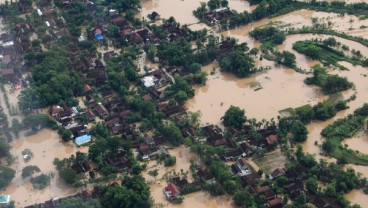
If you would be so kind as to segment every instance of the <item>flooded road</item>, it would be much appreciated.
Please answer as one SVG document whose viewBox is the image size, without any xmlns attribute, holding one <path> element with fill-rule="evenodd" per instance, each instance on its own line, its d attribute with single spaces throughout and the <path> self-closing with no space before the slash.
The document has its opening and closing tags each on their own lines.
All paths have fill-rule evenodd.
<svg viewBox="0 0 368 208">
<path fill-rule="evenodd" d="M 55 197 L 60 197 L 76 193 L 78 191 L 70 186 L 65 184 L 59 177 L 54 165 L 53 166 L 53 161 L 56 157 L 62 159 L 70 156 L 78 151 L 84 152 L 88 152 L 88 147 L 77 148 L 73 143 L 64 144 L 56 132 L 49 129 L 44 129 L 34 135 L 30 136 L 22 136 L 11 143 L 12 148 L 10 153 L 17 158 L 16 162 L 11 166 L 16 170 L 16 176 L 3 193 L 10 194 L 12 200 L 16 201 L 16 207 L 22 207 L 36 203 L 40 203 Z M 23 179 L 21 176 L 21 172 L 24 167 L 29 165 L 35 165 L 39 167 L 42 173 L 51 175 L 52 177 L 49 186 L 42 190 L 34 190 L 29 178 Z M 22 153 L 24 149 L 28 149 L 34 154 L 30 161 L 26 162 L 23 160 Z"/>
</svg>

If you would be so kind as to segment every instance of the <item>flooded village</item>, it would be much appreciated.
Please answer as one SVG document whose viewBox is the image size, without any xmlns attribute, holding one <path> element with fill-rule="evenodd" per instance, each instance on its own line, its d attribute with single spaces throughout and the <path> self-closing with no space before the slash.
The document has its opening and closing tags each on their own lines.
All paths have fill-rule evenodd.
<svg viewBox="0 0 368 208">
<path fill-rule="evenodd" d="M 0 82 L 0 207 L 166 207 L 173 208 L 288 207 L 347 208 L 368 207 L 368 122 L 368 3 L 362 0 L 328 1 L 257 0 L 122 0 L 112 1 L 21 0 L 14 2 L 0 1 L 0 41 L 1 45 Z"/>
</svg>

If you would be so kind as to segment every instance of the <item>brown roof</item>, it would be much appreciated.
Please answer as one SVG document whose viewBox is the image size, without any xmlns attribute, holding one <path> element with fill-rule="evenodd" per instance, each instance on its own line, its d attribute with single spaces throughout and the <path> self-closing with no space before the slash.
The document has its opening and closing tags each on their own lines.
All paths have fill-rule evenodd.
<svg viewBox="0 0 368 208">
<path fill-rule="evenodd" d="M 142 96 L 142 99 L 145 101 L 151 101 L 152 100 L 152 96 L 149 94 L 144 94 L 146 95 Z"/>
<path fill-rule="evenodd" d="M 270 208 L 274 207 L 278 207 L 278 206 L 282 205 L 282 198 L 278 197 L 276 198 L 271 200 L 266 203 L 266 207 Z"/>
<path fill-rule="evenodd" d="M 272 144 L 277 142 L 278 140 L 277 136 L 275 135 L 271 135 L 267 137 L 266 136 L 266 140 L 268 144 Z"/>
<path fill-rule="evenodd" d="M 0 75 L 2 76 L 13 75 L 14 73 L 14 69 L 4 69 L 0 71 Z"/>
<path fill-rule="evenodd" d="M 96 107 L 96 109 L 97 113 L 101 115 L 108 114 L 108 112 L 106 108 L 100 103 L 98 103 Z"/>
</svg>

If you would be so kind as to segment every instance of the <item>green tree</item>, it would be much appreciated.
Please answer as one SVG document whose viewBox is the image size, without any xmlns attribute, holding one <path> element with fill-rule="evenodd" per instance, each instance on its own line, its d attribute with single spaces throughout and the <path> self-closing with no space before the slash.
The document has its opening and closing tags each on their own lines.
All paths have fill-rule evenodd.
<svg viewBox="0 0 368 208">
<path fill-rule="evenodd" d="M 16 137 L 18 138 L 19 137 L 19 133 L 22 128 L 22 124 L 20 123 L 18 119 L 14 118 L 12 121 L 11 132 L 12 130 L 12 132 L 15 136 Z"/>
<path fill-rule="evenodd" d="M 234 74 L 239 77 L 245 77 L 252 73 L 254 73 L 256 70 L 254 66 L 254 61 L 247 53 L 246 55 L 244 50 L 237 49 L 237 50 L 227 53 L 221 57 L 220 56 L 219 62 L 219 66 L 220 66 L 222 70 L 230 72 Z"/>
<path fill-rule="evenodd" d="M 177 146 L 181 144 L 183 140 L 183 136 L 180 129 L 176 125 L 175 123 L 171 122 L 167 125 L 165 125 L 160 128 L 160 131 L 165 138 L 174 145 Z"/>
<path fill-rule="evenodd" d="M 294 68 L 296 65 L 296 56 L 291 52 L 287 51 L 283 51 L 282 55 L 283 57 L 283 63 L 286 67 L 287 66 L 291 68 Z"/>
<path fill-rule="evenodd" d="M 164 160 L 164 165 L 165 167 L 169 167 L 175 165 L 176 163 L 176 157 L 174 156 L 168 156 L 170 157 L 166 157 Z"/>
<path fill-rule="evenodd" d="M 2 189 L 4 188 L 11 182 L 15 175 L 15 170 L 12 169 L 4 166 L 0 165 L 0 189 Z"/>
<path fill-rule="evenodd" d="M 44 189 L 48 184 L 49 186 L 50 180 L 50 176 L 43 174 L 40 175 L 35 177 L 33 177 L 31 178 L 31 182 L 34 188 L 37 189 Z"/>
<path fill-rule="evenodd" d="M 306 105 L 295 109 L 295 111 L 301 121 L 306 124 L 310 123 L 315 117 L 315 115 L 313 107 L 310 105 Z"/>
<path fill-rule="evenodd" d="M 3 138 L 0 138 L 0 158 L 3 157 L 9 156 L 10 154 L 10 146 L 8 142 Z"/>
<path fill-rule="evenodd" d="M 316 179 L 314 178 L 308 178 L 305 183 L 306 189 L 312 194 L 316 194 L 318 189 L 318 184 Z"/>
<path fill-rule="evenodd" d="M 67 142 L 67 141 L 71 140 L 72 136 L 72 132 L 70 130 L 66 129 L 63 127 L 59 127 L 58 132 L 58 134 L 62 137 L 63 141 Z"/>
<path fill-rule="evenodd" d="M 93 199 L 87 200 L 86 201 L 79 197 L 74 197 L 70 198 L 67 198 L 63 200 L 62 200 L 58 206 L 60 208 L 101 208 L 101 206 L 98 200 L 97 199 Z"/>
<path fill-rule="evenodd" d="M 144 178 L 140 176 L 135 176 L 131 177 L 125 177 L 123 181 L 122 186 L 108 186 L 101 200 L 102 207 L 110 208 L 114 208 L 118 207 L 123 208 L 148 208 L 152 206 L 152 200 L 150 196 L 150 192 L 149 188 L 145 182 Z"/>
<path fill-rule="evenodd" d="M 38 166 L 30 165 L 25 167 L 22 170 L 22 175 L 21 173 L 22 178 L 25 178 L 30 176 L 41 171 Z"/>
<path fill-rule="evenodd" d="M 332 138 L 328 139 L 327 139 L 323 142 L 322 147 L 322 149 L 328 153 L 332 153 L 336 148 L 336 144 L 332 141 L 334 139 Z"/>
<path fill-rule="evenodd" d="M 224 116 L 221 118 L 225 127 L 231 127 L 240 128 L 245 122 L 246 121 L 245 112 L 244 110 L 234 106 L 230 106 L 230 108 L 226 111 Z"/>
<path fill-rule="evenodd" d="M 175 94 L 175 99 L 178 103 L 179 105 L 183 105 L 188 98 L 188 97 L 187 93 L 181 90 L 179 91 Z"/>
<path fill-rule="evenodd" d="M 295 121 L 292 126 L 291 128 L 291 132 L 293 135 L 293 137 L 294 141 L 298 142 L 302 142 L 306 141 L 308 133 L 308 131 L 304 124 L 303 123 L 299 121 Z"/>
<path fill-rule="evenodd" d="M 73 169 L 69 168 L 65 168 L 59 171 L 60 178 L 61 177 L 66 183 L 70 184 L 74 184 L 77 180 L 77 174 Z"/>
</svg>

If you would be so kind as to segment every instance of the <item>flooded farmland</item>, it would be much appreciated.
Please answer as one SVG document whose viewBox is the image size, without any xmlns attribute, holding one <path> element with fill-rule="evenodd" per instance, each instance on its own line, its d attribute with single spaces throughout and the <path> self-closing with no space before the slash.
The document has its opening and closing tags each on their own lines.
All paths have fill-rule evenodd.
<svg viewBox="0 0 368 208">
<path fill-rule="evenodd" d="M 246 117 L 255 118 L 259 120 L 275 118 L 279 115 L 279 111 L 291 107 L 295 108 L 307 104 L 315 104 L 327 98 L 318 88 L 305 85 L 303 81 L 307 76 L 297 73 L 291 69 L 273 66 L 271 70 L 253 75 L 247 78 L 240 79 L 231 74 L 225 73 L 220 71 L 216 64 L 212 64 L 207 66 L 203 67 L 203 71 L 207 71 L 209 75 L 215 67 L 215 73 L 208 76 L 208 80 L 206 86 L 199 86 L 195 88 L 195 96 L 187 102 L 186 107 L 191 111 L 201 111 L 202 115 L 201 121 L 207 123 L 220 124 L 220 119 L 231 105 L 238 106 L 246 110 Z M 254 90 L 260 87 L 263 89 Z"/>
<path fill-rule="evenodd" d="M 12 200 L 16 201 L 16 207 L 22 207 L 33 204 L 42 202 L 52 198 L 66 196 L 75 193 L 79 191 L 66 184 L 60 179 L 53 163 L 53 159 L 58 158 L 62 159 L 68 157 L 72 154 L 74 154 L 78 151 L 87 152 L 89 148 L 79 148 L 75 147 L 74 143 L 70 143 L 64 144 L 59 136 L 56 132 L 49 129 L 44 129 L 39 132 L 31 136 L 21 136 L 19 139 L 15 139 L 11 144 L 12 148 L 10 153 L 17 158 L 15 163 L 11 166 L 16 170 L 16 175 L 10 185 L 3 192 L 11 195 Z M 21 176 L 22 169 L 29 165 L 35 165 L 39 167 L 42 173 L 52 175 L 51 180 L 49 185 L 45 189 L 39 190 L 35 190 L 32 185 L 29 178 L 23 179 Z M 26 163 L 23 159 L 22 153 L 25 149 L 29 149 L 33 153 L 33 157 Z"/>
</svg>

